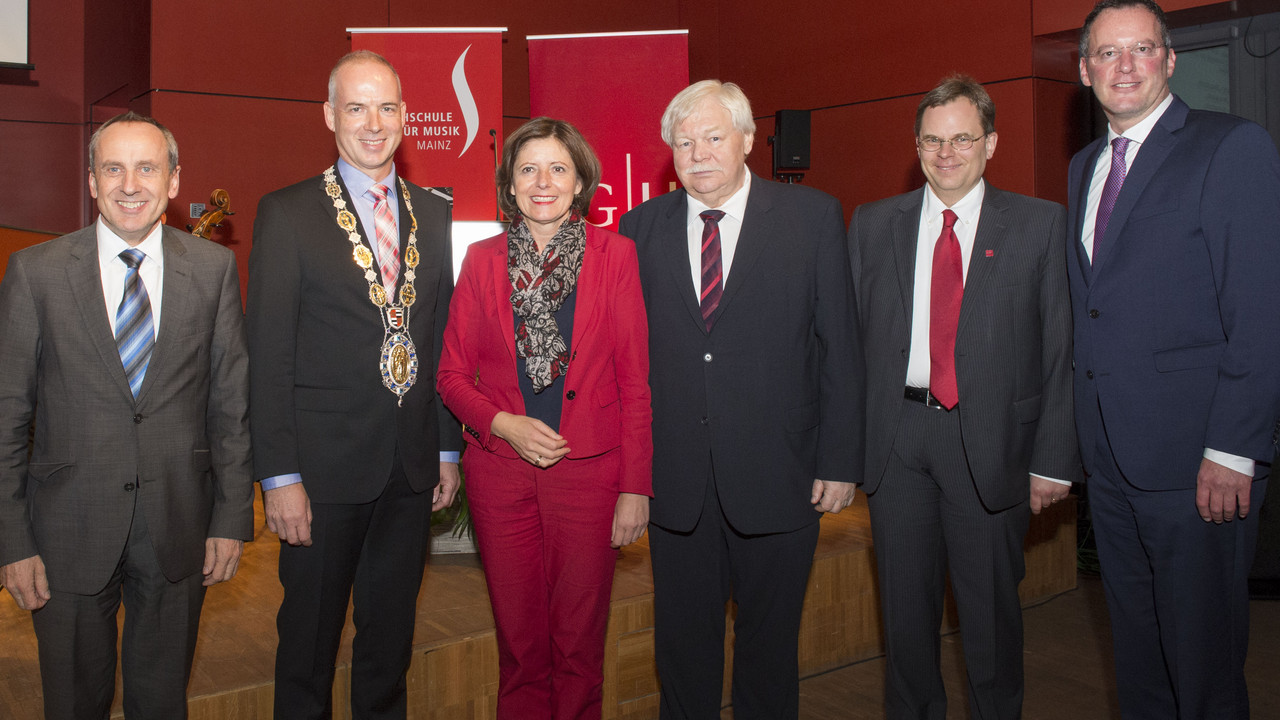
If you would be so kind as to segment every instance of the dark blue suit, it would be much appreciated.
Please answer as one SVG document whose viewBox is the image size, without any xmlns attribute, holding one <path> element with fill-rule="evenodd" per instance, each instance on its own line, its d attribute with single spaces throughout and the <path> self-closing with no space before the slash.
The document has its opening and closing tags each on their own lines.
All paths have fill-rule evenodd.
<svg viewBox="0 0 1280 720">
<path fill-rule="evenodd" d="M 1075 391 L 1077 425 L 1112 622 L 1121 708 L 1126 717 L 1248 717 L 1243 668 L 1248 636 L 1247 576 L 1256 537 L 1256 518 L 1266 479 L 1254 482 L 1249 518 L 1215 526 L 1200 519 L 1196 507 L 1197 475 L 1205 447 L 1256 460 L 1262 477 L 1272 456 L 1280 404 L 1280 235 L 1280 161 L 1274 143 L 1261 127 L 1230 115 L 1191 110 L 1176 96 L 1136 154 L 1091 266 L 1081 242 L 1089 185 L 1099 153 L 1110 151 L 1101 137 L 1075 156 L 1070 166 L 1068 263 L 1074 321 Z"/>
</svg>

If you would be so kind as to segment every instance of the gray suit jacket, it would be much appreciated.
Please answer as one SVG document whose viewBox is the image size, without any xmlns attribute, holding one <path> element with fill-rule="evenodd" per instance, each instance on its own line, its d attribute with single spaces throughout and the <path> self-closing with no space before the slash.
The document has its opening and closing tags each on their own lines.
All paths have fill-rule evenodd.
<svg viewBox="0 0 1280 720">
<path fill-rule="evenodd" d="M 965 283 L 955 350 L 961 426 L 966 457 L 980 497 L 989 511 L 1003 510 L 1029 498 L 1028 472 L 1075 482 L 1081 479 L 1071 393 L 1071 311 L 1066 278 L 1065 213 L 1062 205 L 998 190 L 988 183 Z M 924 189 L 858 207 L 849 230 L 851 261 L 868 370 L 867 458 L 864 490 L 875 493 L 889 459 L 900 418 L 909 356 L 918 228 Z"/>
<path fill-rule="evenodd" d="M 52 589 L 90 595 L 105 586 L 121 557 L 135 509 L 145 514 L 162 572 L 172 581 L 202 570 L 206 537 L 252 540 L 253 521 L 247 407 L 247 361 L 237 268 L 233 254 L 225 248 L 167 227 L 163 229 L 164 264 L 163 309 L 155 347 L 138 399 L 133 399 L 110 328 L 102 291 L 94 225 L 12 254 L 0 291 L 0 526 L 0 564 L 40 554 Z M 35 417 L 34 445 L 28 460 L 29 426 Z"/>
</svg>

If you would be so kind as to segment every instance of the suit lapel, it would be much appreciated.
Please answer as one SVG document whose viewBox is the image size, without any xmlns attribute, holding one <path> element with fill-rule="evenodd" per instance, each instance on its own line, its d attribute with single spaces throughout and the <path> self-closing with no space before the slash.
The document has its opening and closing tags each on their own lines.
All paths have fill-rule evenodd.
<svg viewBox="0 0 1280 720">
<path fill-rule="evenodd" d="M 1007 220 L 1005 214 L 1009 208 L 1008 200 L 1003 193 L 988 183 L 985 189 L 984 198 L 964 283 L 961 309 L 957 327 L 957 335 L 961 335 L 968 321 L 977 311 L 974 299 L 984 293 L 991 282 L 991 270 L 1000 252 L 1000 245 L 1005 241 Z"/>
<path fill-rule="evenodd" d="M 591 225 L 586 226 L 586 239 L 582 262 L 574 292 L 576 296 L 572 334 L 569 346 L 571 356 L 575 354 L 586 334 L 593 331 L 593 324 L 597 322 L 600 308 L 603 304 L 596 302 L 582 302 L 583 298 L 600 298 L 604 292 L 601 288 L 602 278 L 603 241 Z"/>
<path fill-rule="evenodd" d="M 132 399 L 132 395 L 106 312 L 114 312 L 114 308 L 108 311 L 104 302 L 101 271 L 99 266 L 95 223 L 82 231 L 83 235 L 77 238 L 71 252 L 71 259 L 66 270 L 70 289 L 89 339 L 97 350 L 105 367 L 122 391 Z"/>
<path fill-rule="evenodd" d="M 155 346 L 138 397 L 139 401 L 145 398 L 148 391 L 155 381 L 158 370 L 164 367 L 168 357 L 174 350 L 180 328 L 190 327 L 192 275 L 191 262 L 185 257 L 186 249 L 185 244 L 175 231 L 166 226 L 162 230 L 162 239 L 164 262 L 162 293 L 163 310 L 156 334 Z"/>
<path fill-rule="evenodd" d="M 770 225 L 769 215 L 773 205 L 773 188 L 753 174 L 752 183 L 742 224 L 727 282 L 715 315 L 716 319 L 723 314 L 734 298 L 747 281 L 747 277 L 769 243 L 773 233 L 769 231 Z M 699 307 L 699 319 L 702 314 Z"/>
<path fill-rule="evenodd" d="M 1083 233 L 1087 215 L 1088 197 L 1094 171 L 1100 153 L 1108 146 L 1105 137 L 1094 142 L 1087 156 L 1088 160 L 1084 163 L 1076 192 L 1077 201 L 1072 208 L 1074 226 L 1075 230 L 1069 238 L 1074 248 L 1074 254 L 1082 277 L 1088 285 L 1092 283 L 1093 264 L 1083 244 Z"/>
<path fill-rule="evenodd" d="M 1177 143 L 1174 133 L 1183 126 L 1189 108 L 1177 97 L 1156 124 L 1140 147 L 1117 198 L 1100 249 L 1096 237 L 1093 268 L 1096 272 L 1104 265 L 1116 249 L 1120 235 L 1139 199 Z"/>
<path fill-rule="evenodd" d="M 664 227 L 656 234 L 665 245 L 661 253 L 682 299 L 692 319 L 706 333 L 699 302 L 699 289 L 694 285 L 688 245 L 687 214 L 687 191 L 682 189 L 676 202 L 671 203 L 664 221 Z"/>
<path fill-rule="evenodd" d="M 494 249 L 489 259 L 490 265 L 491 291 L 495 299 L 499 323 L 503 329 L 504 343 L 511 358 L 513 371 L 518 367 L 515 344 L 514 327 L 514 313 L 511 303 L 512 287 L 508 270 L 507 244 L 504 242 Z"/>
<path fill-rule="evenodd" d="M 353 198 L 342 177 L 335 167 L 334 174 L 344 203 L 344 208 L 354 216 L 356 224 L 356 231 L 360 234 L 361 242 L 373 252 L 372 247 L 376 242 L 376 236 L 371 229 L 364 226 L 354 203 Z M 401 258 L 403 258 L 403 252 L 411 222 L 405 219 L 408 215 L 404 198 L 399 193 L 399 182 L 390 191 L 396 193 L 399 208 L 401 244 Z M 330 197 L 325 193 L 320 196 L 327 215 L 334 223 L 334 227 L 345 242 L 349 242 L 349 238 L 337 223 L 338 211 Z M 375 253 L 372 270 L 380 275 L 378 262 Z M 360 275 L 360 283 L 365 284 L 365 278 Z M 325 186 L 322 180 L 320 189 L 324 190 Z M 401 276 L 405 265 L 401 262 Z M 353 269 L 353 273 L 359 270 L 359 267 Z"/>
<path fill-rule="evenodd" d="M 913 311 L 915 270 L 921 208 L 923 200 L 923 190 L 909 194 L 901 205 L 893 219 L 892 236 L 894 258 L 897 271 L 902 309 L 909 326 Z"/>
</svg>

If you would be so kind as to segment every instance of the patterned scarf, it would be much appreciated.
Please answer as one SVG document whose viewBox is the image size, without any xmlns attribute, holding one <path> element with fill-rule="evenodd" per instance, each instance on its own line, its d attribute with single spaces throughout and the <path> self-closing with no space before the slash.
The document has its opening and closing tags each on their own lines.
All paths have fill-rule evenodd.
<svg viewBox="0 0 1280 720">
<path fill-rule="evenodd" d="M 532 381 L 535 393 L 540 393 L 565 372 L 569 361 L 568 348 L 553 315 L 574 290 L 580 272 L 585 243 L 585 224 L 576 210 L 562 224 L 543 252 L 539 252 L 526 223 L 518 220 L 508 228 L 508 266 L 512 289 L 510 299 L 516 315 L 515 336 L 517 354 L 526 360 L 526 373 Z"/>
</svg>

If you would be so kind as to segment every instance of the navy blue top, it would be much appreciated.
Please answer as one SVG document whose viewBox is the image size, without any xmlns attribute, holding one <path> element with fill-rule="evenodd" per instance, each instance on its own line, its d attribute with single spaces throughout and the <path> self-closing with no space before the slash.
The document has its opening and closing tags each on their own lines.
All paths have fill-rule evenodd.
<svg viewBox="0 0 1280 720">
<path fill-rule="evenodd" d="M 525 406 L 527 416 L 541 420 L 558 433 L 561 418 L 564 375 L 562 375 L 540 393 L 534 393 L 532 381 L 526 373 L 526 359 L 517 355 L 517 375 Z M 560 309 L 553 314 L 571 357 L 572 353 L 571 341 L 576 301 L 576 292 L 572 292 L 565 300 Z"/>
</svg>

